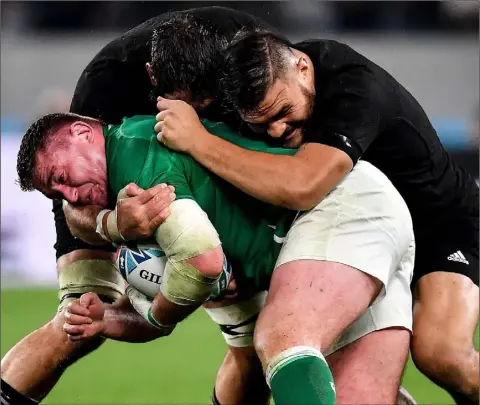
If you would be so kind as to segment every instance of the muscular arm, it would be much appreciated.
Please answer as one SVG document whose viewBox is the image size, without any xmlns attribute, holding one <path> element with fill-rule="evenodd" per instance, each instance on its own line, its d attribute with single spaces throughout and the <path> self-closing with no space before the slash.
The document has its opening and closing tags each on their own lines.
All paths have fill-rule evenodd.
<svg viewBox="0 0 480 405">
<path fill-rule="evenodd" d="M 336 148 L 316 143 L 304 144 L 296 154 L 292 156 L 278 155 L 246 150 L 211 134 L 205 131 L 204 142 L 198 143 L 192 151 L 192 157 L 210 170 L 245 192 L 260 200 L 295 210 L 307 210 L 316 205 L 353 167 L 353 162 L 346 153 Z"/>
<path fill-rule="evenodd" d="M 155 339 L 164 335 L 161 331 L 148 323 L 132 306 L 128 297 L 124 296 L 114 302 L 113 304 L 105 305 L 104 324 L 104 329 L 103 336 L 115 340 L 133 343 L 144 343 Z"/>
<path fill-rule="evenodd" d="M 172 325 L 181 321 L 194 311 L 208 299 L 216 282 L 222 273 L 224 256 L 217 233 L 207 216 L 194 200 L 186 199 L 174 201 L 170 206 L 171 214 L 155 233 L 156 239 L 168 258 L 160 290 L 156 296 L 151 307 L 151 316 L 162 325 Z"/>
<path fill-rule="evenodd" d="M 166 145 L 185 151 L 207 168 L 245 192 L 261 200 L 296 210 L 306 210 L 314 206 L 341 181 L 380 133 L 386 128 L 389 118 L 395 117 L 396 106 L 392 99 L 392 93 L 386 90 L 384 82 L 363 60 L 346 69 L 342 69 L 322 86 L 322 93 L 305 132 L 305 145 L 293 156 L 272 155 L 246 150 L 231 144 L 208 133 L 206 129 L 199 127 L 191 116 L 190 124 L 182 124 L 180 113 L 189 113 L 180 104 L 173 101 L 159 100 L 157 106 L 161 111 L 157 116 L 158 121 L 156 128 Z M 198 141 L 185 142 L 184 139 L 189 137 Z M 345 45 L 338 45 L 345 54 Z M 359 57 L 354 55 L 352 61 Z"/>
<path fill-rule="evenodd" d="M 103 208 L 99 206 L 73 206 L 70 204 L 66 204 L 63 209 L 64 209 L 65 216 L 69 229 L 73 236 L 80 239 L 89 244 L 99 246 L 108 245 L 109 243 L 100 236 L 96 231 L 96 218 L 97 216 Z"/>
</svg>

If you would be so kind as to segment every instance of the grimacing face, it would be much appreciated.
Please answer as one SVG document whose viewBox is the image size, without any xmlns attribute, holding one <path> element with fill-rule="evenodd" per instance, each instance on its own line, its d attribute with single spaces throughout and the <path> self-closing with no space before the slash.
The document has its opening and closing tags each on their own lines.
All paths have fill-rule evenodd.
<svg viewBox="0 0 480 405">
<path fill-rule="evenodd" d="M 65 137 L 65 143 L 58 143 L 52 142 L 45 150 L 37 152 L 35 168 L 35 188 L 49 198 L 61 198 L 74 205 L 95 205 L 106 206 L 108 202 L 108 194 L 106 160 L 103 135 L 101 131 L 101 125 L 97 128 L 80 120 L 72 124 L 67 124 L 58 130 L 62 132 L 59 136 Z"/>
<path fill-rule="evenodd" d="M 267 132 L 269 136 L 276 139 L 288 148 L 297 148 L 303 143 L 303 128 L 313 112 L 315 97 L 315 91 L 313 71 L 313 66 L 310 59 L 303 53 L 296 51 L 298 58 L 293 60 L 293 65 L 284 76 L 276 80 L 266 93 L 265 97 L 257 108 L 262 114 L 243 114 L 243 118 L 255 132 L 260 133 Z"/>
</svg>

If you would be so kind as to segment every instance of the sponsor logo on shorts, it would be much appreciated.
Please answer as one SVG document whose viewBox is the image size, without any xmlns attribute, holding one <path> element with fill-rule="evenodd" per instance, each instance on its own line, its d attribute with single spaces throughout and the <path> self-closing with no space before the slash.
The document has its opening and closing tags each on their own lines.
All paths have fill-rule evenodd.
<svg viewBox="0 0 480 405">
<path fill-rule="evenodd" d="M 469 263 L 464 256 L 461 251 L 458 251 L 448 256 L 447 260 L 453 261 L 460 262 L 468 265 Z"/>
</svg>

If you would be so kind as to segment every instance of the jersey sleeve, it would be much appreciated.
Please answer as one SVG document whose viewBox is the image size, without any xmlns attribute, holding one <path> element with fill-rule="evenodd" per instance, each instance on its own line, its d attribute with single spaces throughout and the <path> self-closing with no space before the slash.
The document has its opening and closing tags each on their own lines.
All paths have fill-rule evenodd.
<svg viewBox="0 0 480 405">
<path fill-rule="evenodd" d="M 328 145 L 341 150 L 348 154 L 354 164 L 360 159 L 370 145 L 383 129 L 387 111 L 387 102 L 386 91 L 377 80 L 371 70 L 365 66 L 355 66 L 337 73 L 330 78 L 324 89 L 317 89 L 320 94 L 318 101 L 313 113 L 312 119 L 306 129 L 305 142 L 316 142 Z"/>
</svg>

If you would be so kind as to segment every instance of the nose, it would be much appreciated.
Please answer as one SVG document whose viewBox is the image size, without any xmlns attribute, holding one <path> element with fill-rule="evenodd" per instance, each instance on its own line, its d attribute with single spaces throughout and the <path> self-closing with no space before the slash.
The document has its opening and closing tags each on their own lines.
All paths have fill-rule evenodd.
<svg viewBox="0 0 480 405">
<path fill-rule="evenodd" d="M 271 137 L 275 138 L 279 138 L 283 135 L 287 128 L 286 122 L 276 121 L 271 123 L 270 122 L 267 132 Z"/>
<path fill-rule="evenodd" d="M 54 187 L 55 191 L 59 192 L 69 203 L 74 204 L 78 202 L 78 192 L 76 188 L 71 187 L 64 185 L 56 185 L 58 186 Z"/>
</svg>

